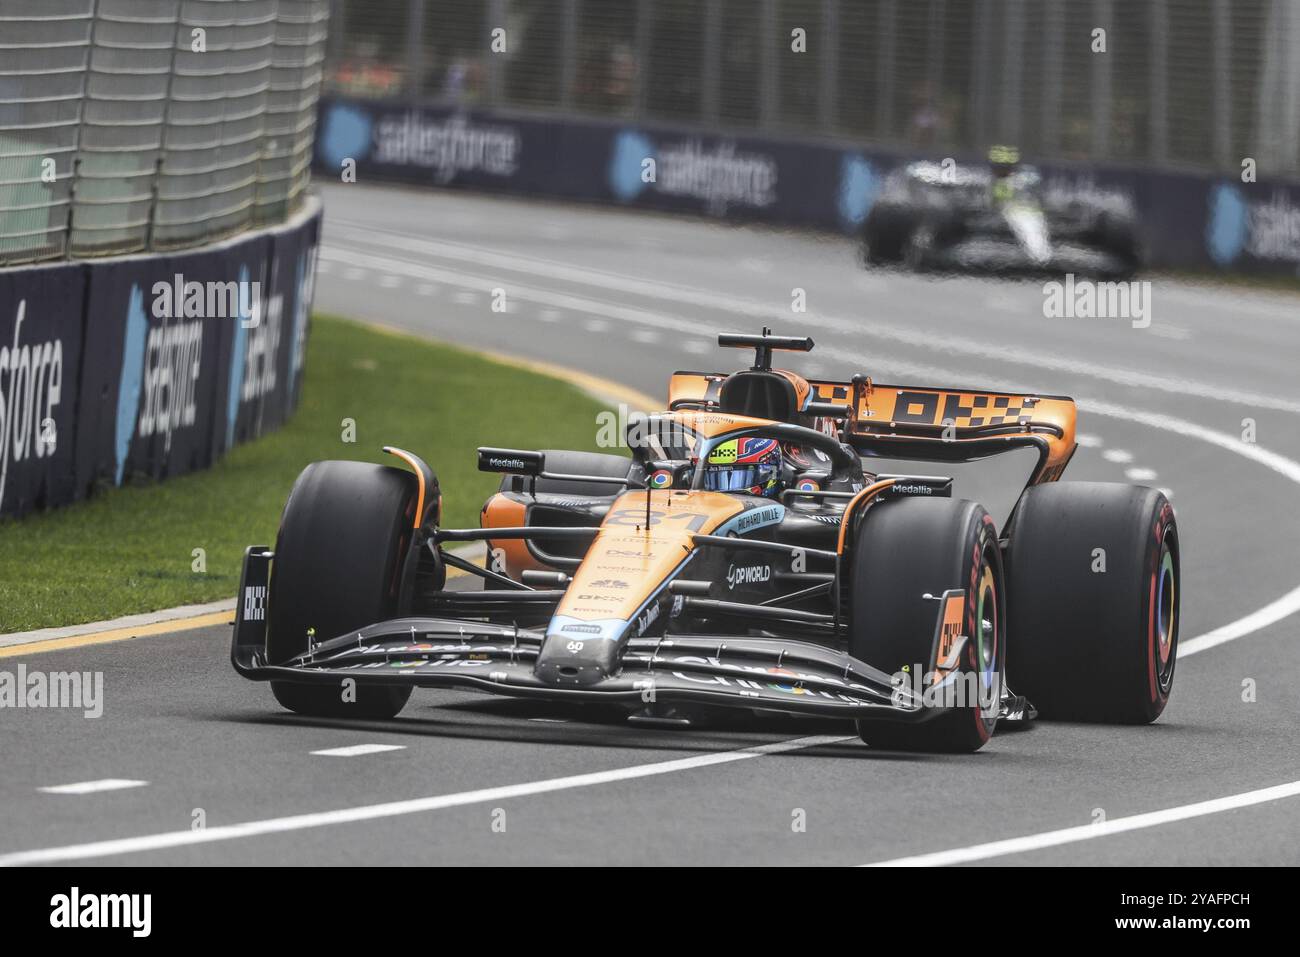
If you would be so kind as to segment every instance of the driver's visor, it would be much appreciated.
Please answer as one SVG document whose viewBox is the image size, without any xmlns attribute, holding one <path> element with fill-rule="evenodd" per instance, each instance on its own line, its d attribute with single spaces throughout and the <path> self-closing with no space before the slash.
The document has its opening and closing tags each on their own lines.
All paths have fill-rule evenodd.
<svg viewBox="0 0 1300 957">
<path fill-rule="evenodd" d="M 709 491 L 736 491 L 761 485 L 759 466 L 727 465 L 725 466 L 706 466 L 704 473 L 704 488 Z"/>
</svg>

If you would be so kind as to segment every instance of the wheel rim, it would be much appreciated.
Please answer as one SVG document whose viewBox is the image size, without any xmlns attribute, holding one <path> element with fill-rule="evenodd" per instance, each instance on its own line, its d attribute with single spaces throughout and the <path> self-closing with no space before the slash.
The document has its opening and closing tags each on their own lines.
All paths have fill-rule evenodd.
<svg viewBox="0 0 1300 957">
<path fill-rule="evenodd" d="M 999 629 L 997 588 L 991 564 L 986 559 L 978 586 L 975 621 L 977 662 L 981 678 L 981 690 L 986 696 L 994 690 L 993 685 L 998 672 L 998 641 Z M 997 702 L 989 702 L 989 707 L 995 707 Z"/>
<path fill-rule="evenodd" d="M 1176 635 L 1177 597 L 1173 553 L 1167 533 L 1162 541 L 1160 555 L 1155 575 L 1156 614 L 1155 619 L 1155 642 L 1162 686 L 1172 668 L 1172 653 Z"/>
</svg>

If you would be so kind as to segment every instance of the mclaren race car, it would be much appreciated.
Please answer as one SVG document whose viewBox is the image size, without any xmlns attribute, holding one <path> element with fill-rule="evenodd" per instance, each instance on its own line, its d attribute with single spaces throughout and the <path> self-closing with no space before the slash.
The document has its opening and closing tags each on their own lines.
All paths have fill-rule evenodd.
<svg viewBox="0 0 1300 957">
<path fill-rule="evenodd" d="M 999 722 L 1043 717 L 1127 723 L 1151 722 L 1170 697 L 1177 647 L 1179 543 L 1173 510 L 1159 490 L 1125 485 L 1057 482 L 1075 449 L 1075 405 L 1068 397 L 877 384 L 864 374 L 847 381 L 815 381 L 772 367 L 773 350 L 809 351 L 812 340 L 772 336 L 722 335 L 720 345 L 755 349 L 754 366 L 734 373 L 677 372 L 671 379 L 668 409 L 628 423 L 629 455 L 480 448 L 478 468 L 503 475 L 499 490 L 483 504 L 480 528 L 443 527 L 441 490 L 434 471 L 412 452 L 388 448 L 404 468 L 346 461 L 318 461 L 301 472 L 286 503 L 274 549 L 260 544 L 246 549 L 232 646 L 233 667 L 248 679 L 267 681 L 280 705 L 300 714 L 328 717 L 392 717 L 416 687 L 460 687 L 525 698 L 613 704 L 642 720 L 682 721 L 714 709 L 852 719 L 868 745 L 894 750 L 974 751 L 986 743 Z M 975 502 L 956 497 L 948 476 L 865 471 L 863 463 L 888 458 L 956 463 L 1027 447 L 1036 462 L 1004 530 Z M 463 543 L 486 542 L 485 564 L 466 559 Z"/>
<path fill-rule="evenodd" d="M 903 265 L 916 270 L 1055 271 L 1118 277 L 1130 275 L 1140 267 L 1143 257 L 1136 221 L 1128 204 L 1109 196 L 1058 195 L 1044 191 L 1037 170 L 1020 164 L 1017 150 L 1010 147 L 993 147 L 986 168 L 916 161 L 892 173 L 863 225 L 863 257 L 869 265 Z"/>
</svg>

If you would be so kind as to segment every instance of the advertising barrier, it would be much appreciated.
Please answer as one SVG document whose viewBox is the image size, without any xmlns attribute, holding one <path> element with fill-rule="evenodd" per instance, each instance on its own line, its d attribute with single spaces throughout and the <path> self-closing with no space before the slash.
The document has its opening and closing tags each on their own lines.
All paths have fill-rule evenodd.
<svg viewBox="0 0 1300 957">
<path fill-rule="evenodd" d="M 944 159 L 840 143 L 697 132 L 652 125 L 630 125 L 569 117 L 543 118 L 388 101 L 353 100 L 325 97 L 321 102 L 315 158 L 317 172 L 336 181 L 353 173 L 360 180 L 387 179 L 419 184 L 586 201 L 841 232 L 858 233 L 890 171 L 914 159 Z M 1068 195 L 1100 197 L 1135 210 L 1152 267 L 1292 276 L 1300 272 L 1300 184 L 1267 178 L 1248 183 L 1236 178 L 1153 169 L 1041 163 L 1045 189 Z M 979 162 L 978 158 L 957 156 L 956 162 Z"/>
<path fill-rule="evenodd" d="M 0 271 L 0 516 L 13 516 L 82 499 L 98 486 L 121 485 L 136 476 L 160 479 L 208 467 L 228 449 L 280 426 L 298 403 L 319 233 L 320 204 L 311 202 L 304 212 L 283 226 L 200 249 L 167 255 L 124 257 Z"/>
</svg>

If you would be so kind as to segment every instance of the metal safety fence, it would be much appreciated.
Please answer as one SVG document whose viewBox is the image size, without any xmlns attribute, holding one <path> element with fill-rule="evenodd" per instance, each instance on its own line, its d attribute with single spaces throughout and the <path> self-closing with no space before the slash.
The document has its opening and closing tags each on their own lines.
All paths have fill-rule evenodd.
<svg viewBox="0 0 1300 957">
<path fill-rule="evenodd" d="M 283 221 L 301 202 L 308 182 L 329 15 L 329 0 L 0 0 L 0 264 L 192 247 L 259 225 Z"/>
<path fill-rule="evenodd" d="M 917 150 L 972 153 L 998 142 L 1016 142 L 1030 160 L 1066 160 L 1227 171 L 1252 158 L 1264 176 L 1300 174 L 1300 0 L 334 0 L 336 23 L 327 60 L 326 87 L 340 95 L 410 99 L 535 112 L 555 111 L 739 132 L 758 131 L 853 139 Z"/>
</svg>

